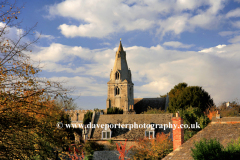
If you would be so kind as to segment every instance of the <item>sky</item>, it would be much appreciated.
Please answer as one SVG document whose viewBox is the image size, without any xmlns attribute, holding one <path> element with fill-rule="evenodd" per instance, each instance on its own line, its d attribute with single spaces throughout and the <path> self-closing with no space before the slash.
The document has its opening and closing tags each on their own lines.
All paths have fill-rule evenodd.
<svg viewBox="0 0 240 160">
<path fill-rule="evenodd" d="M 131 70 L 135 98 L 145 98 L 158 97 L 167 93 L 178 83 L 186 82 L 190 86 L 200 86 L 211 95 L 216 105 L 226 101 L 238 100 L 240 96 L 240 0 L 18 0 L 18 5 L 25 4 L 19 17 L 22 21 L 21 28 L 37 25 L 33 36 L 37 37 L 41 34 L 39 41 L 34 45 L 30 57 L 36 61 L 40 61 L 43 71 L 38 75 L 55 81 L 61 81 L 65 87 L 75 88 L 71 95 L 80 109 L 106 109 L 107 89 L 107 83 L 110 77 L 110 72 L 113 67 L 116 52 L 119 44 L 120 38 L 127 57 L 128 66 Z M 12 33 L 19 28 L 12 28 Z"/>
</svg>

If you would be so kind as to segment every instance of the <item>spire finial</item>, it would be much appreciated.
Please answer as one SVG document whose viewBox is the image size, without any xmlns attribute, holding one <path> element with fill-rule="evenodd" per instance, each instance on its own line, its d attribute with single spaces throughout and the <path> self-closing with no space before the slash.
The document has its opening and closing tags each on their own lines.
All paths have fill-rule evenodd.
<svg viewBox="0 0 240 160">
<path fill-rule="evenodd" d="M 120 37 L 120 42 L 118 50 L 118 52 L 123 51 L 123 48 L 121 43 L 121 39 Z"/>
<path fill-rule="evenodd" d="M 121 42 L 121 37 L 120 40 Z"/>
</svg>

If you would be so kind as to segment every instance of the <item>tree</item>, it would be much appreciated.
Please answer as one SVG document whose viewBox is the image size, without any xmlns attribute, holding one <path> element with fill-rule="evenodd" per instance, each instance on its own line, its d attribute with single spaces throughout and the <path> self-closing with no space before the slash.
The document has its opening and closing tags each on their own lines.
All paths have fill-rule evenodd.
<svg viewBox="0 0 240 160">
<path fill-rule="evenodd" d="M 57 129 L 56 124 L 62 119 L 66 118 L 63 110 L 54 103 L 54 98 L 61 97 L 67 101 L 68 99 L 66 91 L 59 83 L 46 80 L 37 77 L 37 74 L 41 69 L 31 61 L 29 54 L 31 45 L 37 41 L 37 39 L 31 39 L 31 35 L 34 31 L 34 27 L 24 30 L 20 28 L 20 24 L 18 20 L 18 16 L 22 7 L 18 8 L 16 3 L 11 3 L 12 1 L 5 0 L 5 1 L 0 2 L 0 53 L 0 133 L 0 159 L 46 159 L 55 157 L 52 149 L 57 146 L 62 146 L 67 143 L 66 139 L 68 135 L 64 128 L 62 129 Z M 11 29 L 15 29 L 18 30 L 18 34 L 11 38 Z"/>
<path fill-rule="evenodd" d="M 91 122 L 92 118 L 93 112 L 89 111 L 85 114 L 84 115 L 83 124 L 89 124 Z"/>
<path fill-rule="evenodd" d="M 114 108 L 108 108 L 107 110 L 107 114 L 123 114 L 123 109 L 121 109 L 117 107 L 112 107 Z"/>
<path fill-rule="evenodd" d="M 201 87 L 197 86 L 187 86 L 187 84 L 185 83 L 180 83 L 174 87 L 169 93 L 169 104 L 168 111 L 171 112 L 175 112 L 181 109 L 185 109 L 191 106 L 193 107 L 197 107 L 203 112 L 207 109 L 214 105 L 214 103 L 212 99 L 208 93 Z"/>
<path fill-rule="evenodd" d="M 229 103 L 231 104 L 227 107 L 226 104 L 226 102 L 224 102 L 219 106 L 217 107 L 220 109 L 220 113 L 222 117 L 235 117 L 240 116 L 240 104 L 238 102 L 234 101 Z"/>
<path fill-rule="evenodd" d="M 180 118 L 181 116 L 184 120 L 184 124 L 188 124 L 188 126 L 191 126 L 191 124 L 195 124 L 195 128 L 184 128 L 184 141 L 186 141 L 194 135 L 199 131 L 205 128 L 210 122 L 210 121 L 207 115 L 204 114 L 200 109 L 196 107 L 191 107 L 190 105 L 190 107 L 184 110 L 180 110 Z M 199 124 L 200 128 L 197 128 L 196 121 Z"/>
</svg>

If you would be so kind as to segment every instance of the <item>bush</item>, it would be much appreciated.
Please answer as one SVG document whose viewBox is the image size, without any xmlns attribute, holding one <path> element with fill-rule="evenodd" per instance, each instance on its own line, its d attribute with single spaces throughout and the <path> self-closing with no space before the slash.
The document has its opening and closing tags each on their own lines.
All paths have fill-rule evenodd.
<svg viewBox="0 0 240 160">
<path fill-rule="evenodd" d="M 240 138 L 235 142 L 231 141 L 233 142 L 230 143 L 228 145 L 225 149 L 225 151 L 224 149 L 226 155 L 228 158 L 229 159 L 239 159 L 240 155 Z"/>
<path fill-rule="evenodd" d="M 89 124 L 91 122 L 92 118 L 93 112 L 89 111 L 84 115 L 83 124 Z"/>
<path fill-rule="evenodd" d="M 86 143 L 84 145 L 84 149 L 85 155 L 93 155 L 93 152 L 96 151 L 100 151 L 104 150 L 104 146 L 97 143 L 93 141 L 86 141 Z"/>
<path fill-rule="evenodd" d="M 92 160 L 93 159 L 93 155 L 89 155 L 85 156 L 84 160 Z"/>
<path fill-rule="evenodd" d="M 192 156 L 194 159 L 195 160 L 213 160 L 217 159 L 219 160 L 223 158 L 224 157 L 223 146 L 215 139 L 211 139 L 208 141 L 205 139 L 204 139 L 197 143 L 195 143 L 195 149 L 191 149 L 192 151 Z"/>
<path fill-rule="evenodd" d="M 120 109 L 116 107 L 112 107 L 114 108 L 108 108 L 107 110 L 107 114 L 123 114 L 123 109 Z"/>
<path fill-rule="evenodd" d="M 159 159 L 163 158 L 173 150 L 171 141 L 168 137 L 168 136 L 163 133 L 159 134 L 158 132 L 155 139 L 149 139 L 145 138 L 143 139 L 139 139 L 136 146 L 132 148 L 133 158 L 134 160 L 136 159 L 140 160 L 149 159 Z"/>
<path fill-rule="evenodd" d="M 227 147 L 224 150 L 224 148 L 220 143 L 218 140 L 214 139 L 214 140 L 212 139 L 208 140 L 204 139 L 197 143 L 195 143 L 195 149 L 191 149 L 192 151 L 192 156 L 194 159 L 195 160 L 220 160 L 231 159 L 229 160 L 239 159 L 240 153 L 240 139 L 239 137 L 238 141 L 229 143 Z"/>
</svg>

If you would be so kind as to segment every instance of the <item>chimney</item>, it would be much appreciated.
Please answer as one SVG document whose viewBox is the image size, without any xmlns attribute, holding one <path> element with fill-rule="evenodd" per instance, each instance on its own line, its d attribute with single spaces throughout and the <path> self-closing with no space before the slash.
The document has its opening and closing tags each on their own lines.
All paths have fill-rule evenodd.
<svg viewBox="0 0 240 160">
<path fill-rule="evenodd" d="M 174 150 L 181 146 L 184 142 L 184 128 L 181 128 L 180 125 L 183 124 L 183 120 L 180 116 L 179 118 L 179 113 L 176 113 L 176 117 L 173 117 L 172 119 L 173 127 L 172 132 L 173 130 L 173 150 Z M 174 124 L 177 127 L 175 128 L 174 129 Z"/>
</svg>

